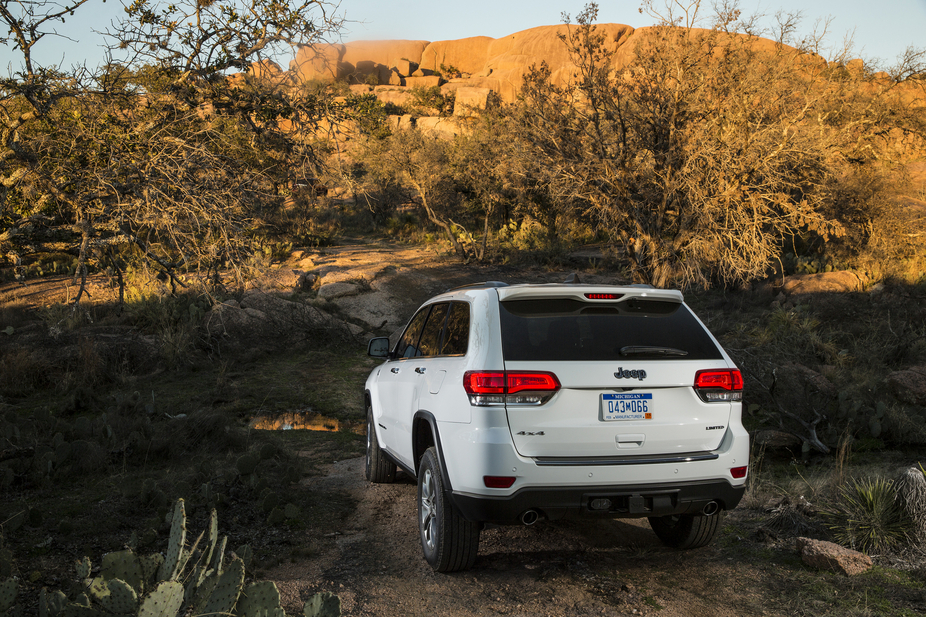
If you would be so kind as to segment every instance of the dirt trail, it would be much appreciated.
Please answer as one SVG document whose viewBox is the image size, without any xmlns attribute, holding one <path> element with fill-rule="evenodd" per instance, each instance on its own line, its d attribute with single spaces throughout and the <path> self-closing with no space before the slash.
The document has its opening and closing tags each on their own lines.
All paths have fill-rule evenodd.
<svg viewBox="0 0 926 617">
<path fill-rule="evenodd" d="M 332 534 L 315 541 L 315 554 L 301 562 L 285 564 L 267 572 L 266 578 L 277 582 L 289 612 L 314 593 L 323 590 L 340 594 L 344 615 L 391 617 L 418 615 L 459 617 L 472 615 L 559 616 L 659 615 L 663 617 L 734 616 L 765 613 L 750 606 L 747 598 L 734 592 L 735 583 L 742 577 L 741 566 L 729 551 L 716 546 L 682 553 L 662 547 L 644 520 L 540 522 L 530 527 L 507 527 L 484 530 L 476 564 L 471 571 L 446 575 L 433 572 L 422 557 L 417 532 L 414 481 L 400 473 L 395 485 L 371 485 L 363 477 L 363 458 L 335 463 L 326 475 L 307 481 L 304 489 L 321 493 L 333 490 L 348 492 L 358 503 L 355 512 L 344 520 L 331 522 Z"/>
</svg>

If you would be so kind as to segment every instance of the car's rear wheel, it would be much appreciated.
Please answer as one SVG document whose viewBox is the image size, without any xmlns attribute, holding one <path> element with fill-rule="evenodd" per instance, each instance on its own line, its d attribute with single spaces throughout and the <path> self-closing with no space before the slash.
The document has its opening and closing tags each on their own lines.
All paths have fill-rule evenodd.
<svg viewBox="0 0 926 617">
<path fill-rule="evenodd" d="M 425 558 L 435 571 L 450 572 L 468 569 L 472 566 L 477 555 L 480 531 L 478 524 L 466 520 L 455 508 L 445 492 L 439 460 L 435 448 L 431 447 L 426 450 L 420 464 L 418 474 L 418 516 L 420 537 Z"/>
<path fill-rule="evenodd" d="M 691 549 L 705 546 L 713 540 L 720 528 L 723 513 L 718 513 L 711 516 L 685 514 L 648 518 L 651 527 L 662 542 L 671 547 L 681 549 Z"/>
<path fill-rule="evenodd" d="M 396 470 L 396 465 L 387 458 L 380 448 L 375 429 L 372 408 L 368 404 L 367 409 L 367 421 L 366 458 L 365 473 L 366 477 L 370 482 L 379 483 L 390 483 L 395 480 Z"/>
</svg>

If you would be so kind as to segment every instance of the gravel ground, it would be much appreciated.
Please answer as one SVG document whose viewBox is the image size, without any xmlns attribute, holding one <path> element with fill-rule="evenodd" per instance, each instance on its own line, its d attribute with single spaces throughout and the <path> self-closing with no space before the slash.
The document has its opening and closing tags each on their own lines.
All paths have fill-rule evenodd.
<svg viewBox="0 0 926 617">
<path fill-rule="evenodd" d="M 335 463 L 326 475 L 307 481 L 305 490 L 346 491 L 357 501 L 357 509 L 344 520 L 332 522 L 332 532 L 316 540 L 313 554 L 304 560 L 284 564 L 265 574 L 279 585 L 287 612 L 296 613 L 304 600 L 320 590 L 339 593 L 345 615 L 392 617 L 418 615 L 459 617 L 493 615 L 529 616 L 644 615 L 676 616 L 768 614 L 741 596 L 732 604 L 741 565 L 717 546 L 682 553 L 663 547 L 644 520 L 539 522 L 532 526 L 494 528 L 483 531 L 478 558 L 472 570 L 450 574 L 434 573 L 422 557 L 416 526 L 415 484 L 401 472 L 393 485 L 373 485 L 363 478 L 363 458 Z"/>
</svg>

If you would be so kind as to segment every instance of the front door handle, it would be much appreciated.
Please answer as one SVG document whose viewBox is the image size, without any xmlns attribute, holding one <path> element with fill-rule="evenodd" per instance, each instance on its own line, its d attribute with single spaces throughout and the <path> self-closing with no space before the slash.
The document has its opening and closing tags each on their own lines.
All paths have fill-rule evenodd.
<svg viewBox="0 0 926 617">
<path fill-rule="evenodd" d="M 420 374 L 424 374 L 426 370 L 426 368 L 422 367 L 416 367 L 415 370 L 416 373 Z"/>
<path fill-rule="evenodd" d="M 397 367 L 394 367 L 390 369 L 390 372 L 394 374 L 398 374 L 400 371 L 401 370 Z"/>
</svg>

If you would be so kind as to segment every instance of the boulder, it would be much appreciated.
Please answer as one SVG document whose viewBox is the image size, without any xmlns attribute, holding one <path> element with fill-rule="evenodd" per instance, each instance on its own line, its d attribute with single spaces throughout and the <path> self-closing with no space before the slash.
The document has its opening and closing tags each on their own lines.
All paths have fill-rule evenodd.
<svg viewBox="0 0 926 617">
<path fill-rule="evenodd" d="M 374 87 L 367 84 L 355 84 L 349 86 L 349 89 L 353 94 L 361 96 L 365 94 L 368 94 L 374 91 Z"/>
<path fill-rule="evenodd" d="M 387 123 L 391 130 L 409 130 L 414 128 L 413 116 L 409 114 L 407 114 L 400 116 L 387 116 Z"/>
<path fill-rule="evenodd" d="M 890 390 L 897 399 L 902 402 L 915 405 L 922 405 L 926 406 L 926 365 L 909 368 L 889 374 L 885 380 Z"/>
<path fill-rule="evenodd" d="M 321 285 L 318 291 L 318 297 L 324 299 L 329 300 L 346 296 L 357 295 L 360 291 L 360 286 L 354 283 L 342 282 L 334 282 Z"/>
<path fill-rule="evenodd" d="M 412 73 L 418 69 L 418 64 L 410 61 L 405 58 L 400 58 L 392 68 L 402 77 L 407 77 L 412 75 Z"/>
<path fill-rule="evenodd" d="M 379 86 L 374 89 L 374 93 L 379 101 L 385 104 L 391 104 L 401 107 L 409 105 L 413 97 L 406 88 L 399 88 L 387 86 Z"/>
<path fill-rule="evenodd" d="M 316 79 L 332 80 L 344 78 L 345 74 L 341 67 L 341 61 L 346 51 L 345 46 L 340 44 L 327 44 L 329 45 L 306 46 L 299 47 L 295 57 L 290 63 L 289 70 L 296 78 L 297 83 Z"/>
<path fill-rule="evenodd" d="M 849 577 L 866 572 L 872 567 L 872 561 L 869 556 L 857 551 L 849 549 L 833 543 L 801 537 L 796 540 L 797 549 L 800 553 L 803 562 L 807 565 L 818 569 L 841 572 Z"/>
<path fill-rule="evenodd" d="M 469 116 L 474 114 L 476 110 L 485 110 L 492 91 L 487 88 L 460 87 L 455 90 L 454 116 Z"/>
<path fill-rule="evenodd" d="M 442 82 L 442 78 L 438 75 L 431 75 L 427 76 L 413 76 L 405 78 L 406 87 L 412 88 L 413 87 L 420 87 L 424 88 L 439 87 Z"/>
<path fill-rule="evenodd" d="M 867 280 L 864 276 L 850 271 L 840 271 L 835 272 L 789 276 L 785 278 L 782 290 L 788 296 L 818 293 L 847 292 L 859 292 L 864 290 Z"/>
<path fill-rule="evenodd" d="M 252 288 L 263 290 L 290 290 L 301 289 L 306 286 L 306 273 L 301 270 L 289 268 L 279 268 L 268 271 L 258 278 L 251 282 Z"/>
<path fill-rule="evenodd" d="M 421 117 L 416 120 L 416 127 L 423 132 L 429 132 L 440 138 L 452 138 L 460 132 L 459 125 L 450 118 L 436 117 Z"/>
<path fill-rule="evenodd" d="M 483 36 L 478 36 L 456 40 L 431 42 L 423 51 L 421 59 L 421 67 L 440 73 L 442 64 L 445 68 L 452 67 L 463 73 L 476 73 L 482 70 L 486 63 L 489 46 L 495 39 Z"/>
<path fill-rule="evenodd" d="M 389 78 L 387 83 L 392 86 L 405 86 L 405 78 L 399 73 L 394 69 L 389 72 Z"/>
<path fill-rule="evenodd" d="M 345 45 L 345 51 L 341 59 L 342 67 L 346 74 L 376 75 L 381 84 L 389 83 L 391 69 L 398 66 L 405 60 L 416 64 L 420 63 L 422 53 L 429 41 L 402 40 L 351 41 Z"/>
</svg>

